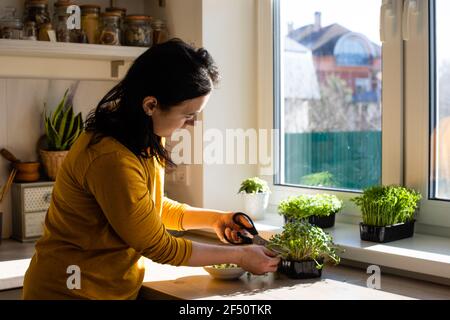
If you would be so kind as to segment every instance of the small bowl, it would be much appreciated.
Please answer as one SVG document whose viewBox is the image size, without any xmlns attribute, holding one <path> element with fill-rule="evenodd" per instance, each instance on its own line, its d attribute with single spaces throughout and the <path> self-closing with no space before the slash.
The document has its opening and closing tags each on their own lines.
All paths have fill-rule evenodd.
<svg viewBox="0 0 450 320">
<path fill-rule="evenodd" d="M 207 266 L 203 267 L 213 278 L 223 280 L 232 280 L 240 278 L 245 272 L 245 270 L 240 267 L 214 268 L 216 267 L 210 266 Z"/>
<path fill-rule="evenodd" d="M 40 164 L 39 162 L 14 162 L 13 167 L 18 170 L 15 177 L 15 181 L 20 182 L 34 182 L 39 180 L 40 176 L 39 170 Z"/>
</svg>

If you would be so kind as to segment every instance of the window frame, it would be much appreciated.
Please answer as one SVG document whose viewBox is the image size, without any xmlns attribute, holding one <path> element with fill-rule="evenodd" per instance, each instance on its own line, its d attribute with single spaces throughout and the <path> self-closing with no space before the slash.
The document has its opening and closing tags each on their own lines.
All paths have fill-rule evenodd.
<svg viewBox="0 0 450 320">
<path fill-rule="evenodd" d="M 382 0 L 382 9 L 389 7 L 391 16 L 379 28 L 387 36 L 382 46 L 382 71 L 383 77 L 382 100 L 382 183 L 402 185 L 419 190 L 424 197 L 421 204 L 416 231 L 431 234 L 450 237 L 450 201 L 429 200 L 429 172 L 431 156 L 428 138 L 431 131 L 431 122 L 424 123 L 423 119 L 430 119 L 429 108 L 423 108 L 424 104 L 430 106 L 427 102 L 430 96 L 431 77 L 428 64 L 422 61 L 429 61 L 431 46 L 428 40 L 432 30 L 428 27 L 422 33 L 423 37 L 416 39 L 413 33 L 408 41 L 404 41 L 402 35 L 403 1 Z M 271 109 L 268 103 L 258 103 L 259 113 L 270 114 L 274 130 L 279 130 L 273 146 L 274 174 L 271 186 L 273 193 L 270 203 L 273 210 L 281 200 L 291 195 L 310 194 L 325 192 L 339 196 L 344 202 L 343 214 L 337 216 L 338 222 L 359 224 L 361 215 L 358 208 L 349 200 L 360 192 L 324 188 L 296 186 L 280 183 L 283 172 L 279 170 L 284 150 L 281 127 L 282 102 L 282 75 L 279 71 L 282 61 L 280 33 L 281 8 L 280 4 L 281 0 L 262 0 L 258 6 L 267 8 L 259 11 L 259 24 L 258 29 L 259 39 L 267 35 L 267 24 L 271 22 L 272 38 L 272 47 L 259 43 L 259 53 L 270 51 L 273 59 L 259 57 L 259 81 L 266 84 L 258 87 L 267 87 L 270 82 L 273 89 Z M 427 20 L 425 26 L 429 26 L 428 19 L 430 0 L 419 0 L 420 17 Z M 408 81 L 408 77 L 415 80 L 418 75 L 426 82 L 426 91 L 418 91 L 410 85 L 415 81 Z M 268 98 L 269 91 L 263 92 L 258 93 L 260 102 Z M 418 21 L 412 21 L 411 31 L 417 26 Z M 265 32 L 261 32 L 261 21 L 267 21 L 263 24 Z M 426 156 L 419 154 L 426 149 Z M 266 68 L 270 61 L 272 68 Z M 420 141 L 420 148 L 417 148 L 417 141 Z M 272 69 L 269 73 L 262 70 Z M 409 76 L 412 70 L 415 76 Z M 426 118 L 422 113 L 426 109 Z M 418 136 L 421 131 L 423 137 Z M 272 77 L 267 78 L 271 73 Z M 380 9 L 380 14 L 384 12 Z M 424 5 L 427 9 L 423 10 Z"/>
<path fill-rule="evenodd" d="M 406 174 L 405 185 L 419 190 L 423 196 L 420 209 L 418 231 L 440 235 L 450 236 L 450 201 L 438 199 L 432 199 L 431 194 L 432 189 L 431 182 L 431 165 L 433 160 L 432 153 L 431 135 L 434 127 L 434 115 L 437 105 L 436 97 L 433 93 L 436 81 L 435 62 L 435 40 L 434 31 L 435 0 L 423 0 L 418 2 L 419 6 L 419 15 L 417 21 L 411 21 L 411 30 L 421 25 L 427 26 L 427 29 L 416 33 L 411 33 L 409 39 L 405 41 L 405 78 L 414 79 L 414 81 L 407 81 L 405 88 L 405 103 L 407 110 L 405 118 L 407 130 L 406 135 L 407 140 L 405 154 Z"/>
<path fill-rule="evenodd" d="M 274 103 L 272 111 L 274 115 L 274 128 L 280 132 L 277 138 L 278 143 L 274 147 L 275 171 L 273 187 L 275 191 L 271 202 L 274 205 L 284 198 L 289 195 L 295 195 L 303 193 L 314 194 L 325 192 L 337 195 L 344 201 L 345 210 L 344 214 L 348 217 L 341 217 L 344 222 L 350 222 L 358 223 L 360 215 L 359 209 L 349 200 L 361 192 L 353 190 L 341 190 L 329 188 L 310 187 L 306 187 L 282 183 L 283 170 L 280 167 L 284 153 L 284 149 L 282 136 L 283 128 L 280 120 L 283 109 L 282 88 L 282 73 L 278 72 L 283 64 L 281 51 L 282 39 L 279 40 L 281 15 L 280 17 L 282 0 L 273 0 L 273 19 L 274 23 L 273 30 L 273 42 L 274 58 L 273 62 L 274 78 Z M 395 146 L 402 145 L 403 127 L 398 127 L 394 125 L 396 119 L 398 120 L 402 118 L 403 111 L 401 107 L 402 97 L 399 93 L 400 92 L 398 84 L 403 85 L 399 80 L 402 70 L 395 71 L 396 66 L 401 66 L 399 62 L 402 58 L 402 50 L 398 51 L 398 48 L 402 49 L 400 34 L 396 34 L 390 42 L 383 45 L 383 55 L 388 54 L 394 56 L 390 65 L 383 64 L 383 74 L 390 71 L 392 80 L 388 90 L 382 90 L 383 101 L 389 96 L 392 102 L 389 107 L 389 114 L 383 114 L 382 119 L 382 127 L 389 127 L 388 133 L 382 131 L 382 158 L 382 180 L 392 184 L 401 184 L 403 179 L 403 171 L 401 153 Z M 402 3 L 397 2 L 396 12 L 400 15 Z M 400 23 L 398 18 L 392 28 L 398 30 Z M 387 137 L 393 134 L 399 139 L 388 139 Z M 392 166 L 383 166 L 383 163 L 396 163 Z"/>
</svg>

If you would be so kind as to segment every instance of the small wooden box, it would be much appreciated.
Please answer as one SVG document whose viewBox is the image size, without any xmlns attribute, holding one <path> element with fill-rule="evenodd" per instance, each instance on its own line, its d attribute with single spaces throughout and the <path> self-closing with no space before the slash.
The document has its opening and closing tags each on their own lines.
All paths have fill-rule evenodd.
<svg viewBox="0 0 450 320">
<path fill-rule="evenodd" d="M 12 219 L 13 227 L 12 238 L 24 242 L 28 242 L 35 241 L 43 235 L 43 228 L 46 214 L 51 202 L 52 193 L 54 182 L 37 182 L 35 183 L 14 183 L 12 187 Z"/>
</svg>

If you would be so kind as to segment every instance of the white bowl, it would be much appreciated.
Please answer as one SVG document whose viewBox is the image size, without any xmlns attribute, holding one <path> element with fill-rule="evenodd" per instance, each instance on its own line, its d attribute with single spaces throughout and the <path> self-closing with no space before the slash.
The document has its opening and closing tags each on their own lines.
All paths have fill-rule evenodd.
<svg viewBox="0 0 450 320">
<path fill-rule="evenodd" d="M 212 277 L 216 279 L 227 280 L 237 279 L 241 277 L 245 272 L 245 270 L 240 267 L 217 268 L 215 268 L 211 266 L 206 266 L 204 267 L 203 267 Z"/>
</svg>

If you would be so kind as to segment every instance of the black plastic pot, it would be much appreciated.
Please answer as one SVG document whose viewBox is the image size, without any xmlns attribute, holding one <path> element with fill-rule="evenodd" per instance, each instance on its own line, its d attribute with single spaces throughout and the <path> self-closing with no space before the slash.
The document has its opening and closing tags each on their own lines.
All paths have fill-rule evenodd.
<svg viewBox="0 0 450 320">
<path fill-rule="evenodd" d="M 278 266 L 278 272 L 286 275 L 290 278 L 297 279 L 304 279 L 317 278 L 321 277 L 322 273 L 322 269 L 317 269 L 317 263 L 313 260 L 297 261 L 281 260 Z M 323 264 L 323 259 L 318 259 L 319 264 Z"/>
<path fill-rule="evenodd" d="M 313 225 L 317 226 L 323 229 L 334 227 L 335 223 L 335 217 L 336 215 L 337 214 L 333 213 L 328 216 L 316 216 L 316 215 L 308 217 L 308 222 Z M 295 219 L 293 218 L 288 218 L 284 217 L 285 223 L 295 221 Z"/>
<path fill-rule="evenodd" d="M 412 237 L 414 233 L 414 228 L 415 220 L 412 221 L 388 226 L 381 227 L 368 225 L 360 222 L 360 236 L 361 240 L 382 243 L 390 242 L 406 238 Z"/>
</svg>

